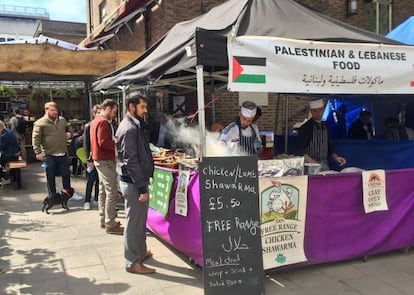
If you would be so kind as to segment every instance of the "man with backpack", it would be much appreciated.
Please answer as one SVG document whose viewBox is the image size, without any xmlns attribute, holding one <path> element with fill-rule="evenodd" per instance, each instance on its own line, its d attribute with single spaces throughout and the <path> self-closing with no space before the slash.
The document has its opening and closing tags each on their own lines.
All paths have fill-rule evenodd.
<svg viewBox="0 0 414 295">
<path fill-rule="evenodd" d="M 17 140 L 20 150 L 22 158 L 22 159 L 26 161 L 26 146 L 25 142 L 26 140 L 25 135 L 26 127 L 26 123 L 23 117 L 20 113 L 20 109 L 17 107 L 13 109 L 13 111 L 14 116 L 10 119 L 10 127 Z"/>
</svg>

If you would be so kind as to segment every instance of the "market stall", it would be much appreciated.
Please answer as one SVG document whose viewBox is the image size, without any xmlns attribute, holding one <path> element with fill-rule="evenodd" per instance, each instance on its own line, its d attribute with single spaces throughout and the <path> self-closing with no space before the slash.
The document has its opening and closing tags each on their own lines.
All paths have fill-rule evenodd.
<svg viewBox="0 0 414 295">
<path fill-rule="evenodd" d="M 365 214 L 362 202 L 362 184 L 361 173 L 354 173 L 330 175 L 309 175 L 305 239 L 304 244 L 305 254 L 308 260 L 305 264 L 314 264 L 345 260 L 372 255 L 403 248 L 414 244 L 414 182 L 405 180 L 414 178 L 414 169 L 386 171 L 388 203 L 389 210 L 369 214 Z M 188 215 L 184 217 L 175 213 L 174 207 L 178 170 L 170 170 L 174 176 L 174 183 L 169 201 L 170 204 L 167 217 L 163 217 L 156 211 L 150 208 L 147 223 L 148 228 L 166 242 L 187 255 L 199 265 L 203 265 L 200 217 L 199 174 L 194 171 L 191 176 L 188 186 Z"/>
<path fill-rule="evenodd" d="M 141 57 L 128 66 L 101 78 L 93 84 L 95 90 L 109 89 L 124 85 L 130 85 L 135 89 L 144 89 L 171 86 L 192 88 L 197 81 L 198 107 L 201 146 L 205 156 L 204 82 L 219 81 L 215 87 L 223 87 L 227 82 L 228 57 L 226 48 L 228 36 L 249 35 L 270 36 L 323 41 L 394 44 L 393 41 L 372 33 L 352 27 L 310 10 L 290 0 L 276 0 L 272 1 L 256 0 L 246 1 L 232 0 L 226 2 L 194 20 L 178 24 L 161 40 L 155 44 Z M 402 235 L 401 228 L 411 227 L 414 219 L 411 215 L 411 193 L 414 189 L 408 180 L 404 182 L 401 178 L 412 176 L 414 170 L 386 171 L 387 193 L 389 200 L 388 211 L 366 214 L 362 208 L 362 179 L 360 173 L 319 176 L 309 176 L 306 193 L 308 201 L 306 207 L 304 250 L 309 264 L 335 261 L 374 254 L 404 247 L 413 242 L 410 235 Z M 203 260 L 201 242 L 199 176 L 197 171 L 192 171 L 187 188 L 187 216 L 178 214 L 175 206 L 177 182 L 180 174 L 178 170 L 168 170 L 172 182 L 167 185 L 171 190 L 167 201 L 168 207 L 161 199 L 157 210 L 151 209 L 148 216 L 148 228 L 161 238 L 202 265 Z M 333 88 L 339 89 L 346 94 L 346 84 L 355 86 L 352 93 L 369 93 L 375 93 L 375 86 L 384 89 L 383 80 L 376 77 L 368 79 L 364 76 L 334 77 L 321 77 L 318 72 L 311 76 L 302 77 L 296 83 L 308 84 L 299 91 L 301 85 L 294 89 L 284 88 L 284 93 L 315 93 L 313 89 L 324 89 L 320 93 L 331 93 Z M 336 43 L 337 50 L 330 51 L 335 55 L 342 55 L 341 44 Z M 256 70 L 251 74 L 262 75 L 258 81 L 263 81 L 263 74 Z M 339 60 L 337 66 L 342 68 L 344 60 Z M 248 85 L 250 90 L 256 90 L 256 85 Z M 301 66 L 290 66 L 289 69 L 297 69 Z M 317 69 L 314 62 L 309 69 Z M 403 89 L 409 86 L 399 84 Z M 238 75 L 229 78 L 236 80 Z M 384 222 L 391 217 L 391 222 Z M 369 235 L 370 230 L 376 235 Z M 160 196 L 166 196 L 164 191 Z"/>
</svg>

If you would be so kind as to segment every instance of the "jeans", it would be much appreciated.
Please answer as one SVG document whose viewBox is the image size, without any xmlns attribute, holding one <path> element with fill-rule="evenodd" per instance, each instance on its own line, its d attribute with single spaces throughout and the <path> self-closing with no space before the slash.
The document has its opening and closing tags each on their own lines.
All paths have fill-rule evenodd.
<svg viewBox="0 0 414 295">
<path fill-rule="evenodd" d="M 95 187 L 95 191 L 94 200 L 97 201 L 98 201 L 99 188 L 99 182 L 98 173 L 95 166 L 91 172 L 86 172 L 87 174 L 87 180 L 85 198 L 85 202 L 90 202 L 91 200 L 92 191 L 93 187 Z"/>
<path fill-rule="evenodd" d="M 46 170 L 47 184 L 49 194 L 52 195 L 56 193 L 56 187 L 55 178 L 58 171 L 62 178 L 63 189 L 68 189 L 71 187 L 70 182 L 70 175 L 67 155 L 63 156 L 55 156 L 47 155 L 44 159 L 47 166 Z"/>
<path fill-rule="evenodd" d="M 6 156 L 2 155 L 0 159 L 0 166 L 1 164 L 0 171 L 0 178 L 2 178 L 4 177 L 3 168 L 7 163 L 11 161 L 15 161 L 18 160 L 19 156 L 18 155 L 14 156 Z"/>
</svg>

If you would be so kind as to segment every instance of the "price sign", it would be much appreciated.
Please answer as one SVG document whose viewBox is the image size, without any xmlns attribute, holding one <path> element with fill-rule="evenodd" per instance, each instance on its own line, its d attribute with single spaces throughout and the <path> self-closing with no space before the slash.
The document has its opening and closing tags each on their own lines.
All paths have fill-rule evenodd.
<svg viewBox="0 0 414 295">
<path fill-rule="evenodd" d="M 200 189 L 204 267 L 203 272 L 205 295 L 211 295 L 229 294 L 246 295 L 264 294 L 263 266 L 260 227 L 258 184 L 257 157 L 204 158 L 199 168 L 200 178 Z"/>
<path fill-rule="evenodd" d="M 155 169 L 153 174 L 153 178 L 150 184 L 149 189 L 149 206 L 160 213 L 164 218 L 168 212 L 169 204 L 171 189 L 173 181 L 173 177 L 171 172 L 159 169 Z"/>
</svg>

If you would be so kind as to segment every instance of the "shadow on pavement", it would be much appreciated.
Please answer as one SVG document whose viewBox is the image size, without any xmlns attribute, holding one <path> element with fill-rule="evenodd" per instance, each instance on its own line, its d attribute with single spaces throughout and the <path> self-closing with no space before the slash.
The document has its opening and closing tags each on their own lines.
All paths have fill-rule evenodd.
<svg viewBox="0 0 414 295">
<path fill-rule="evenodd" d="M 44 192 L 44 174 L 30 169 L 24 170 L 23 189 L 17 191 L 12 187 L 3 188 L 0 192 L 0 267 L 4 269 L 4 273 L 0 274 L 0 294 L 85 294 L 89 295 L 106 293 L 111 294 L 118 294 L 130 289 L 130 285 L 123 283 L 113 283 L 109 281 L 95 281 L 88 278 L 78 278 L 67 274 L 64 264 L 57 251 L 43 248 L 37 244 L 33 248 L 31 236 L 39 234 L 45 234 L 53 235 L 53 230 L 63 225 L 57 223 L 32 217 L 25 212 L 41 211 L 43 198 Z M 59 215 L 81 210 L 76 208 L 67 211 L 55 206 L 50 212 Z M 59 211 L 53 212 L 54 208 Z"/>
</svg>

